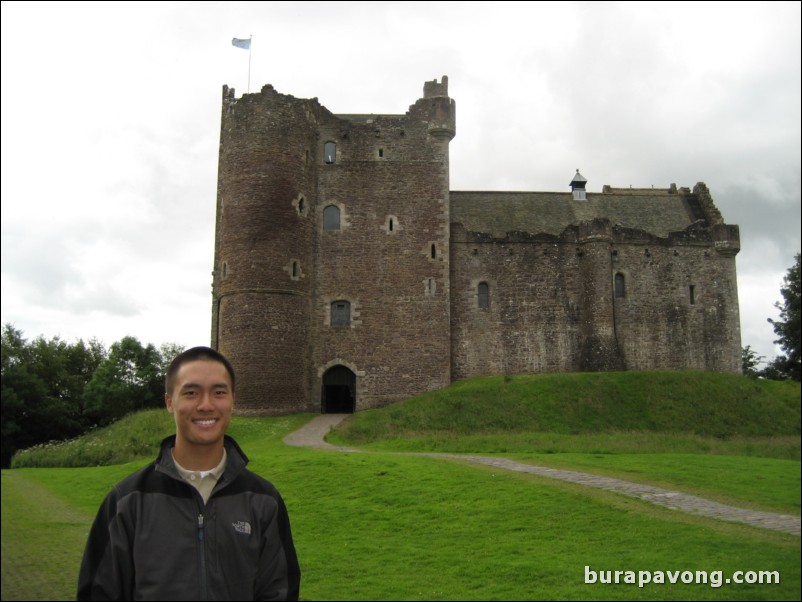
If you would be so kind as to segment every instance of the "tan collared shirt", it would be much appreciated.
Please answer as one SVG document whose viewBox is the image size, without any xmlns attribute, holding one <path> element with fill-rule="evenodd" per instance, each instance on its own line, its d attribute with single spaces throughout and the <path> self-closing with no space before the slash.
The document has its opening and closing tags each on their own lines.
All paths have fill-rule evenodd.
<svg viewBox="0 0 802 602">
<path fill-rule="evenodd" d="M 195 487 L 201 495 L 206 505 L 214 487 L 225 470 L 227 459 L 227 453 L 224 447 L 222 459 L 219 464 L 214 468 L 208 471 L 190 471 L 180 465 L 175 459 L 173 454 L 173 459 L 177 470 L 183 479 Z"/>
</svg>

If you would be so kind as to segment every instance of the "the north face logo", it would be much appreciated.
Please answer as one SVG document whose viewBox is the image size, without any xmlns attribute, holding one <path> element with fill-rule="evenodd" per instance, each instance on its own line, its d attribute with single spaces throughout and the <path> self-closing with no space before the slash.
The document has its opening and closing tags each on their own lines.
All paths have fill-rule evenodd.
<svg viewBox="0 0 802 602">
<path fill-rule="evenodd" d="M 249 522 L 243 521 L 239 521 L 231 524 L 238 533 L 250 535 L 251 533 L 251 526 Z"/>
</svg>

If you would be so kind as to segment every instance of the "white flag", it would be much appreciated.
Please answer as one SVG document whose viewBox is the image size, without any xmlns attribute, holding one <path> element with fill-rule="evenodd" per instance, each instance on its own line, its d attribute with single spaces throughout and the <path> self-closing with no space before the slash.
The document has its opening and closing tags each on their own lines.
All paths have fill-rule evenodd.
<svg viewBox="0 0 802 602">
<path fill-rule="evenodd" d="M 232 38 L 232 45 L 236 47 L 249 50 L 250 49 L 251 39 L 244 39 Z"/>
</svg>

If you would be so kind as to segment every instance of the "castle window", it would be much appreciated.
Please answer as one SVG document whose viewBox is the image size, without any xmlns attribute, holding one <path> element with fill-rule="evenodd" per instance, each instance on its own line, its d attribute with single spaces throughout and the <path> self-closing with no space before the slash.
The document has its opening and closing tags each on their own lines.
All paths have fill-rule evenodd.
<svg viewBox="0 0 802 602">
<path fill-rule="evenodd" d="M 695 286 L 693 285 L 689 285 L 689 300 L 691 305 L 695 305 Z"/>
<path fill-rule="evenodd" d="M 302 195 L 299 199 L 298 204 L 298 211 L 299 215 L 304 213 L 305 205 L 305 200 L 303 196 Z"/>
<path fill-rule="evenodd" d="M 324 159 L 326 164 L 334 164 L 336 161 L 336 143 L 329 141 L 324 144 Z"/>
<path fill-rule="evenodd" d="M 482 309 L 487 309 L 489 306 L 489 285 L 485 282 L 481 282 L 478 286 L 478 307 Z"/>
<path fill-rule="evenodd" d="M 334 205 L 325 206 L 323 213 L 323 230 L 340 230 L 340 209 Z"/>
<path fill-rule="evenodd" d="M 331 317 L 330 322 L 331 326 L 350 326 L 351 322 L 351 315 L 350 302 L 343 300 L 339 300 L 331 303 Z"/>
<path fill-rule="evenodd" d="M 298 271 L 299 265 L 297 261 L 293 261 L 292 264 L 292 278 L 297 278 L 298 276 Z"/>
<path fill-rule="evenodd" d="M 625 297 L 625 279 L 624 275 L 620 273 L 615 274 L 614 282 L 615 298 L 621 298 Z"/>
<path fill-rule="evenodd" d="M 379 158 L 383 158 L 383 150 L 381 147 L 378 151 L 378 154 Z"/>
<path fill-rule="evenodd" d="M 223 262 L 222 267 L 222 276 L 224 279 L 227 278 L 228 274 L 228 267 L 227 262 Z"/>
<path fill-rule="evenodd" d="M 433 244 L 431 246 L 431 257 L 432 259 L 436 259 L 436 246 L 437 245 Z"/>
<path fill-rule="evenodd" d="M 399 220 L 397 216 L 393 215 L 387 215 L 384 220 L 384 223 L 380 226 L 381 230 L 390 235 L 394 235 L 398 233 L 402 228 Z"/>
</svg>

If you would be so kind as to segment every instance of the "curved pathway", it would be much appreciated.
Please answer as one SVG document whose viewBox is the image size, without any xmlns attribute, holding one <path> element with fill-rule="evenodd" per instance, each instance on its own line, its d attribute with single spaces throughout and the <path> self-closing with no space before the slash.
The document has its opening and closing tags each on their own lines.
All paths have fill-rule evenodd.
<svg viewBox="0 0 802 602">
<path fill-rule="evenodd" d="M 756 527 L 785 532 L 799 536 L 802 529 L 800 516 L 787 515 L 739 508 L 683 493 L 598 475 L 550 468 L 489 456 L 438 453 L 418 453 L 413 455 L 454 459 L 491 466 L 512 471 L 538 475 L 611 491 L 626 496 L 638 498 L 664 507 L 710 518 L 747 524 Z M 289 445 L 344 452 L 360 452 L 356 449 L 331 445 L 324 441 L 324 437 L 350 414 L 324 414 L 315 418 L 302 428 L 286 436 L 283 440 Z"/>
<path fill-rule="evenodd" d="M 352 414 L 321 414 L 299 429 L 285 436 L 283 440 L 286 444 L 297 447 L 303 447 L 327 450 L 330 451 L 353 452 L 361 451 L 353 448 L 333 446 L 325 441 L 325 436 L 338 424 Z"/>
</svg>

